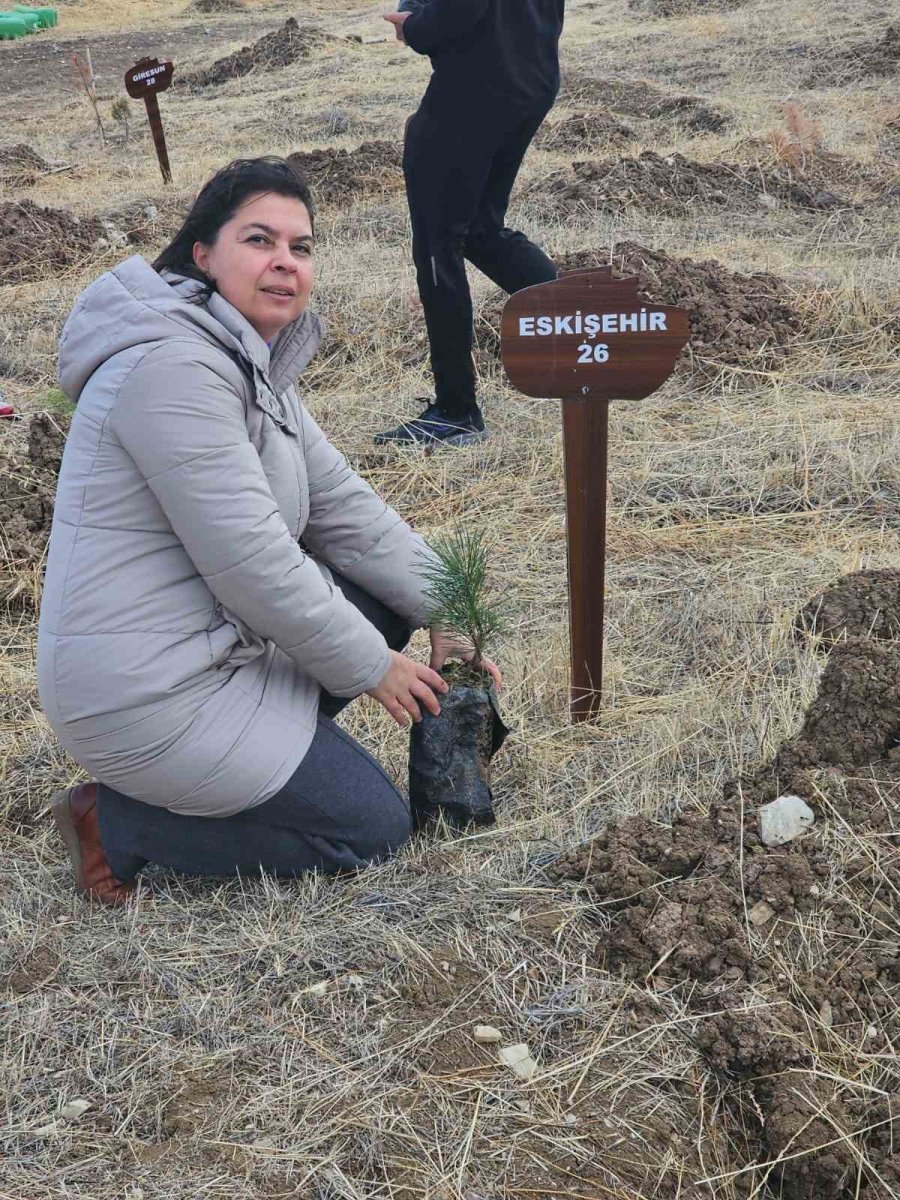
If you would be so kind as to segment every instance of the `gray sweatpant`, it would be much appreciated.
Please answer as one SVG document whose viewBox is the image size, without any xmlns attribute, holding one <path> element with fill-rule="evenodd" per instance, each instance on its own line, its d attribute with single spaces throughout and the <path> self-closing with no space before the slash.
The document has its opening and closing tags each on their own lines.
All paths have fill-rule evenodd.
<svg viewBox="0 0 900 1200">
<path fill-rule="evenodd" d="M 98 812 L 102 844 L 113 872 L 123 883 L 131 880 L 148 861 L 191 875 L 255 874 L 262 870 L 282 877 L 314 870 L 330 873 L 360 868 L 390 856 L 410 837 L 411 821 L 408 805 L 375 758 L 331 719 L 350 701 L 321 694 L 317 732 L 303 761 L 280 792 L 264 803 L 227 818 L 186 816 L 132 799 L 99 783 Z M 347 597 L 384 635 L 391 649 L 400 650 L 407 644 L 411 631 L 401 618 L 335 572 L 334 580 Z"/>
</svg>

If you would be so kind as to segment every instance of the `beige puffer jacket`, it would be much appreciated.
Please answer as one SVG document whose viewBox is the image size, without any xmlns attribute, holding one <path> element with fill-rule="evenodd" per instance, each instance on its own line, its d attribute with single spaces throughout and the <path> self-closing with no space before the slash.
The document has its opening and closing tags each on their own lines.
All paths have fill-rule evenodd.
<svg viewBox="0 0 900 1200">
<path fill-rule="evenodd" d="M 184 813 L 221 817 L 264 802 L 281 788 L 302 760 L 314 735 L 320 688 L 347 698 L 377 685 L 389 663 L 385 639 L 330 583 L 329 564 L 415 625 L 427 623 L 420 568 L 430 553 L 425 543 L 353 470 L 327 440 L 298 397 L 293 381 L 314 354 L 322 332 L 318 318 L 308 312 L 268 347 L 232 305 L 217 295 L 198 305 L 194 281 L 162 278 L 140 257 L 132 257 L 83 291 L 62 333 L 59 364 L 62 387 L 77 404 L 61 468 L 40 620 L 37 680 L 44 709 L 62 745 L 97 779 L 136 799 Z"/>
</svg>

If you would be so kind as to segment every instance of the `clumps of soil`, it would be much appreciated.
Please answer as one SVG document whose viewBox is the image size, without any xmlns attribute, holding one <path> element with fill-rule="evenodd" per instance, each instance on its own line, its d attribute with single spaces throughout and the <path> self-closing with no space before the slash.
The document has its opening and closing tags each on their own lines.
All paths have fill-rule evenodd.
<svg viewBox="0 0 900 1200">
<path fill-rule="evenodd" d="M 640 815 L 619 821 L 548 868 L 552 878 L 585 884 L 611 925 L 597 947 L 604 964 L 664 996 L 675 991 L 697 1020 L 695 1044 L 724 1083 L 724 1102 L 715 1120 L 742 1125 L 747 1147 L 732 1169 L 775 1161 L 770 1183 L 777 1194 L 800 1200 L 888 1199 L 883 1180 L 897 1178 L 896 1113 L 888 1102 L 884 1127 L 871 1119 L 872 1095 L 855 1087 L 861 1052 L 883 1061 L 877 1085 L 886 1099 L 900 1091 L 892 1049 L 900 1035 L 900 917 L 894 896 L 900 851 L 900 642 L 854 637 L 832 648 L 802 728 L 755 774 L 728 782 L 706 812 L 677 812 L 669 825 Z M 883 616 L 883 592 L 900 576 L 864 572 L 853 589 L 847 578 L 805 609 L 838 614 L 840 595 L 855 627 L 892 629 Z M 803 796 L 817 816 L 808 835 L 775 849 L 762 843 L 758 830 L 759 806 L 787 793 Z M 867 589 L 874 602 L 865 623 L 861 600 Z"/>
<path fill-rule="evenodd" d="M 727 128 L 730 123 L 728 116 L 712 106 L 703 98 L 695 95 L 669 92 L 645 80 L 630 78 L 598 79 L 575 74 L 566 77 L 563 92 L 565 102 L 575 107 L 588 106 L 609 110 L 632 119 L 659 122 L 667 122 L 696 133 L 718 133 Z"/>
<path fill-rule="evenodd" d="M 897 74 L 900 69 L 900 23 L 888 26 L 881 40 L 859 42 L 838 52 L 827 62 L 819 63 L 803 85 L 810 88 L 828 86 L 841 86 L 869 77 L 885 77 Z"/>
<path fill-rule="evenodd" d="M 335 204 L 350 202 L 365 194 L 396 191 L 403 188 L 402 159 L 402 147 L 393 143 L 382 141 L 364 142 L 354 151 L 330 147 L 319 150 L 291 153 L 287 160 L 301 169 L 308 178 L 314 201 Z"/>
<path fill-rule="evenodd" d="M 8 453 L 0 454 L 0 528 L 3 532 L 1 545 L 4 560 L 22 565 L 41 561 L 49 535 L 53 512 L 56 484 L 70 419 L 63 415 L 40 413 L 30 419 L 26 453 L 22 459 Z M 0 571 L 0 597 L 9 593 Z"/>
<path fill-rule="evenodd" d="M 691 349 L 695 358 L 719 364 L 773 366 L 787 354 L 802 322 L 793 304 L 791 293 L 781 278 L 767 273 L 744 274 L 730 270 L 717 261 L 676 258 L 627 240 L 615 245 L 613 263 L 615 275 L 637 277 L 639 294 L 646 302 L 671 304 L 687 310 L 691 331 Z M 562 271 L 609 263 L 609 251 L 578 251 L 561 257 L 557 263 Z"/>
<path fill-rule="evenodd" d="M 104 229 L 102 221 L 95 217 L 79 218 L 69 211 L 40 206 L 27 199 L 0 203 L 0 283 L 17 283 L 41 277 L 78 265 L 99 249 L 98 240 L 103 239 Z"/>
<path fill-rule="evenodd" d="M 619 210 L 625 206 L 636 206 L 677 218 L 693 209 L 706 208 L 748 213 L 787 205 L 813 210 L 852 206 L 847 202 L 786 165 L 767 170 L 760 167 L 718 162 L 704 163 L 688 159 L 680 153 L 663 156 L 648 150 L 636 157 L 574 162 L 570 170 L 558 171 L 534 182 L 529 190 L 548 209 L 562 218 L 577 212 L 608 208 Z"/>
<path fill-rule="evenodd" d="M 545 150 L 582 152 L 599 148 L 618 149 L 637 138 L 635 131 L 612 113 L 594 112 L 570 116 L 543 126 L 537 139 L 537 145 Z"/>
<path fill-rule="evenodd" d="M 690 358 L 681 360 L 700 370 L 717 370 L 722 366 L 755 366 L 766 370 L 783 360 L 802 325 L 785 282 L 768 273 L 743 274 L 729 270 L 716 260 L 677 258 L 628 240 L 616 243 L 612 266 L 616 277 L 637 276 L 640 300 L 650 304 L 665 303 L 686 309 L 691 329 Z M 478 319 L 475 338 L 478 350 L 490 358 L 500 356 L 500 320 L 506 297 L 498 292 Z M 583 250 L 559 256 L 556 261 L 560 271 L 609 265 L 609 250 Z"/>
<path fill-rule="evenodd" d="M 51 169 L 50 164 L 30 146 L 26 143 L 19 143 L 11 147 L 0 149 L 0 185 L 22 187 L 32 185 L 38 176 Z"/>
<path fill-rule="evenodd" d="M 697 13 L 730 11 L 743 6 L 748 0 L 628 0 L 628 7 L 632 10 L 653 16 L 667 18 L 693 15 Z"/>
<path fill-rule="evenodd" d="M 295 18 L 290 17 L 281 28 L 265 35 L 250 46 L 245 47 L 215 62 L 208 68 L 181 76 L 176 82 L 181 86 L 195 89 L 223 84 L 229 81 L 252 73 L 284 68 L 301 59 L 308 57 L 327 40 L 327 35 L 315 25 L 300 26 Z"/>
<path fill-rule="evenodd" d="M 815 634 L 830 644 L 856 638 L 869 638 L 879 640 L 900 639 L 900 569 L 873 569 L 853 573 L 842 577 L 804 607 L 794 621 L 798 632 Z"/>
<path fill-rule="evenodd" d="M 210 14 L 240 12 L 245 10 L 244 0 L 193 0 L 188 10 L 203 14 Z"/>
</svg>

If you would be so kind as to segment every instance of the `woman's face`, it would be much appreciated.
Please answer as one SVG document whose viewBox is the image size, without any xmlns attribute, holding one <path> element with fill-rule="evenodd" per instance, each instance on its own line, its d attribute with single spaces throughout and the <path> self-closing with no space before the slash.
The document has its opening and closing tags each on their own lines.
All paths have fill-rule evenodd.
<svg viewBox="0 0 900 1200">
<path fill-rule="evenodd" d="M 307 306 L 314 279 L 312 223 L 307 207 L 297 199 L 272 193 L 258 193 L 250 196 L 221 228 L 213 244 L 196 243 L 193 252 L 194 263 L 215 282 L 218 292 L 245 317 L 265 341 L 270 342 L 281 330 L 300 316 Z"/>
</svg>

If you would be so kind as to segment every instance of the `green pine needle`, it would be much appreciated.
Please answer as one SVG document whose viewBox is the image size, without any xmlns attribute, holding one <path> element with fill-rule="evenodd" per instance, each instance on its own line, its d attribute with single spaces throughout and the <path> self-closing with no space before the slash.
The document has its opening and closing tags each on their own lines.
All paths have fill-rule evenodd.
<svg viewBox="0 0 900 1200">
<path fill-rule="evenodd" d="M 489 593 L 487 578 L 488 562 L 492 548 L 485 540 L 483 532 L 459 528 L 429 543 L 438 561 L 427 561 L 420 570 L 426 584 L 426 596 L 432 607 L 432 623 L 446 633 L 458 638 L 473 649 L 475 663 L 480 664 L 487 646 L 506 629 L 505 605 Z"/>
</svg>

